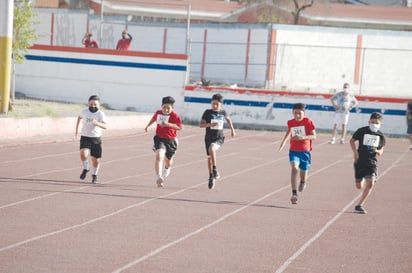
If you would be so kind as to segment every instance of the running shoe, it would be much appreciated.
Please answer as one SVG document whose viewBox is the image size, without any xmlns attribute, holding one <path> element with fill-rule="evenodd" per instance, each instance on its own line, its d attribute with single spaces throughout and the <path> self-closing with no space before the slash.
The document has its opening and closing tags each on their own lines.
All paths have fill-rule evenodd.
<svg viewBox="0 0 412 273">
<path fill-rule="evenodd" d="M 298 196 L 294 194 L 293 196 L 292 194 L 291 200 L 292 205 L 293 204 L 297 204 L 298 200 Z"/>
<path fill-rule="evenodd" d="M 364 209 L 362 205 L 358 205 L 356 206 L 355 207 L 355 212 L 361 214 L 365 214 L 367 213 L 365 209 Z"/>
<path fill-rule="evenodd" d="M 332 138 L 329 143 L 333 145 L 334 143 L 335 145 L 335 138 Z"/>
<path fill-rule="evenodd" d="M 302 181 L 301 181 L 299 185 L 299 189 L 298 187 L 299 192 L 302 192 L 306 187 L 306 183 Z"/>
<path fill-rule="evenodd" d="M 220 177 L 220 175 L 218 171 L 217 170 L 216 168 L 214 171 L 213 169 L 213 175 L 214 179 L 219 179 Z"/>
<path fill-rule="evenodd" d="M 208 187 L 209 189 L 213 189 L 215 186 L 215 181 L 214 177 L 210 177 L 208 181 L 210 181 L 208 183 Z"/>
<path fill-rule="evenodd" d="M 92 175 L 92 183 L 94 184 L 98 184 L 98 175 Z"/>
<path fill-rule="evenodd" d="M 163 187 L 164 185 L 164 178 L 161 176 L 158 177 L 156 182 L 158 187 Z"/>
<path fill-rule="evenodd" d="M 169 168 L 166 169 L 166 167 L 163 171 L 163 177 L 166 178 L 169 176 L 171 170 L 170 166 Z"/>
<path fill-rule="evenodd" d="M 345 139 L 341 139 L 340 142 L 340 144 L 345 144 Z"/>
<path fill-rule="evenodd" d="M 83 169 L 83 170 L 80 176 L 80 179 L 83 180 L 85 179 L 87 174 L 89 171 L 90 170 Z"/>
</svg>

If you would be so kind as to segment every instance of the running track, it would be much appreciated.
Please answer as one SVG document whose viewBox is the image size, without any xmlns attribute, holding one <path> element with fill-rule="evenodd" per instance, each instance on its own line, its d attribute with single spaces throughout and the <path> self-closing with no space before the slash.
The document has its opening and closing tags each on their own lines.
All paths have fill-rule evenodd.
<svg viewBox="0 0 412 273">
<path fill-rule="evenodd" d="M 277 151 L 284 132 L 240 131 L 234 139 L 227 136 L 227 141 L 218 152 L 218 166 L 222 177 L 211 192 L 207 187 L 207 170 L 202 129 L 188 127 L 180 133 L 180 144 L 172 171 L 164 188 L 156 188 L 153 168 L 152 133 L 123 131 L 121 136 L 106 135 L 103 146 L 104 152 L 99 185 L 90 184 L 90 176 L 84 182 L 78 179 L 81 170 L 77 141 L 44 142 L 20 145 L 0 145 L 0 272 L 61 273 L 89 272 L 180 273 L 337 273 L 403 273 L 412 272 L 412 154 L 405 139 L 388 139 L 386 149 L 379 162 L 381 177 L 365 207 L 369 214 L 361 215 L 353 213 L 353 207 L 361 192 L 354 187 L 351 151 L 349 145 L 328 145 L 329 135 L 321 135 L 315 142 L 308 186 L 300 196 L 298 205 L 290 205 L 290 169 L 287 157 L 287 147 L 281 152 Z"/>
</svg>

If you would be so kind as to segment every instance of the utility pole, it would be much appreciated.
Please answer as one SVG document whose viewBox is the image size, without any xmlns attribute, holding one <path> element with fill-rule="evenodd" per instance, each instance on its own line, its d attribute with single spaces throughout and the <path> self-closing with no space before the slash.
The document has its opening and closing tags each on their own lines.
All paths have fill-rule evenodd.
<svg viewBox="0 0 412 273">
<path fill-rule="evenodd" d="M 0 3 L 0 93 L 1 99 L 0 110 L 0 114 L 4 114 L 8 112 L 8 109 L 10 101 L 10 86 L 11 74 L 12 52 L 12 43 L 13 21 L 13 16 L 14 0 L 1 0 Z"/>
</svg>

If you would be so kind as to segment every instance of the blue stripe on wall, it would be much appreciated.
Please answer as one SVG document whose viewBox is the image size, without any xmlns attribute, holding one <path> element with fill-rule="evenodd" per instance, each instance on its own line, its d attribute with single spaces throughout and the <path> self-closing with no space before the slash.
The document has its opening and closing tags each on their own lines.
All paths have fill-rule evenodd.
<svg viewBox="0 0 412 273">
<path fill-rule="evenodd" d="M 151 69 L 164 70 L 183 71 L 187 71 L 187 66 L 175 65 L 150 64 L 146 63 L 123 62 L 99 60 L 83 59 L 70 58 L 58 57 L 46 56 L 26 55 L 26 60 L 43 61 L 51 62 L 68 63 L 82 64 L 93 65 L 108 66 L 125 67 L 138 68 Z"/>
<path fill-rule="evenodd" d="M 363 108 L 359 107 L 350 111 L 356 113 L 370 114 L 374 112 L 379 112 L 385 115 L 405 116 L 406 112 L 405 110 L 389 109 L 384 110 L 379 108 Z M 258 107 L 267 107 L 270 102 L 249 101 L 237 100 L 225 99 L 224 102 L 225 105 L 245 106 Z M 333 112 L 336 110 L 331 106 L 319 105 L 307 104 L 306 107 L 307 110 L 322 111 L 329 112 Z M 184 99 L 184 102 L 193 103 L 208 104 L 212 103 L 210 98 L 206 98 L 190 97 L 186 96 Z M 295 103 L 273 103 L 272 107 L 279 109 L 292 109 L 294 104 Z"/>
</svg>

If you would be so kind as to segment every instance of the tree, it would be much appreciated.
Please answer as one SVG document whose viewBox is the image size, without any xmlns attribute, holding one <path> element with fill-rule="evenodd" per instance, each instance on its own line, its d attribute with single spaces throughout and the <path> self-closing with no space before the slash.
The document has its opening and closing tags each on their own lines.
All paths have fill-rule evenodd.
<svg viewBox="0 0 412 273">
<path fill-rule="evenodd" d="M 300 13 L 305 9 L 312 6 L 314 4 L 314 0 L 304 1 L 302 1 L 306 3 L 300 5 L 299 0 L 293 0 L 295 9 L 292 13 L 292 14 L 294 17 L 294 23 L 296 26 L 299 22 Z"/>
<path fill-rule="evenodd" d="M 30 0 L 23 0 L 19 1 L 15 1 L 13 24 L 12 50 L 14 62 L 19 64 L 23 63 L 25 59 L 25 55 L 28 51 L 28 50 L 38 38 L 35 28 L 33 26 L 34 24 L 38 24 L 38 22 L 33 20 L 37 15 L 33 10 L 34 7 Z"/>
<path fill-rule="evenodd" d="M 26 53 L 27 53 L 29 48 L 33 46 L 33 44 L 38 38 L 34 25 L 39 23 L 33 20 L 37 15 L 33 10 L 34 7 L 30 0 L 15 1 L 13 21 L 12 54 L 12 61 L 11 92 L 11 96 L 14 101 L 15 95 L 15 65 L 16 63 L 20 64 L 24 62 Z"/>
</svg>

